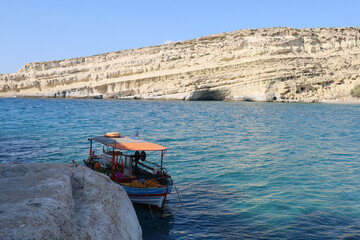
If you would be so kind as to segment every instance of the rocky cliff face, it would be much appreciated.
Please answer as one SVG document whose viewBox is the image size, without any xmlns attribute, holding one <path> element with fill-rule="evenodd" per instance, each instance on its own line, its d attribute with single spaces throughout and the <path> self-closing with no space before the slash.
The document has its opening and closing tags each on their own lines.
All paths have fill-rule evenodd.
<svg viewBox="0 0 360 240">
<path fill-rule="evenodd" d="M 86 167 L 80 165 L 54 164 L 0 164 L 0 239 L 100 239 L 142 239 L 142 232 L 133 206 L 123 188 L 110 180 L 107 176 L 93 171 Z"/>
<path fill-rule="evenodd" d="M 48 97 L 89 97 L 101 95 L 105 98 L 139 98 L 148 99 L 217 100 L 294 101 L 354 101 L 349 92 L 355 85 L 360 84 L 360 28 L 321 28 L 311 29 L 269 28 L 253 30 L 249 29 L 213 35 L 191 40 L 158 46 L 114 52 L 94 56 L 48 62 L 28 63 L 16 73 L 0 75 L 0 97 L 19 96 Z"/>
</svg>

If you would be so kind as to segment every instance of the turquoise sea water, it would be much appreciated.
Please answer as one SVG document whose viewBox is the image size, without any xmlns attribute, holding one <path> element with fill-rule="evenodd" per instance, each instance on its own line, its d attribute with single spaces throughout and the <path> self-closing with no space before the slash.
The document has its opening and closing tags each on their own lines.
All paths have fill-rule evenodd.
<svg viewBox="0 0 360 240">
<path fill-rule="evenodd" d="M 87 157 L 89 149 L 88 138 L 117 130 L 123 135 L 134 136 L 138 130 L 142 139 L 165 145 L 168 149 L 165 155 L 165 164 L 175 182 L 184 206 L 180 204 L 174 191 L 169 198 L 165 211 L 166 215 L 162 218 L 146 209 L 136 208 L 143 230 L 144 239 L 360 239 L 360 105 L 291 104 L 238 102 L 133 101 L 111 100 L 32 99 L 0 99 L 0 162 L 54 162 L 69 163 L 73 159 L 79 162 Z"/>
</svg>

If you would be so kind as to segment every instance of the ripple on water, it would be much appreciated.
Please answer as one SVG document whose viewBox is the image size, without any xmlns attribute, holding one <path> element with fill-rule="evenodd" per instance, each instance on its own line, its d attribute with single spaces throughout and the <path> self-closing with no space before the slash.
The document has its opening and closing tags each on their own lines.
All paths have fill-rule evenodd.
<svg viewBox="0 0 360 240">
<path fill-rule="evenodd" d="M 116 130 L 122 134 L 132 136 L 138 131 L 143 139 L 165 145 L 168 149 L 165 155 L 165 163 L 179 190 L 184 207 L 179 202 L 175 191 L 170 195 L 165 211 L 167 215 L 163 218 L 141 208 L 136 209 L 142 226 L 144 239 L 346 239 L 360 239 L 360 172 L 359 147 L 360 131 L 357 126 L 360 116 L 359 105 L 290 104 L 222 102 L 142 101 L 47 99 L 0 99 L 0 162 L 69 162 L 73 159 L 80 162 L 88 155 L 88 138 Z"/>
</svg>

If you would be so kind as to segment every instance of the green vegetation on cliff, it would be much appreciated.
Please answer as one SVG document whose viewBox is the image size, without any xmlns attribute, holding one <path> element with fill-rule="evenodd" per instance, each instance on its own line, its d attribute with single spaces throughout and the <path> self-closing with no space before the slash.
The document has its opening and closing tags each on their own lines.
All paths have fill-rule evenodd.
<svg viewBox="0 0 360 240">
<path fill-rule="evenodd" d="M 356 85 L 350 92 L 350 94 L 354 97 L 360 97 L 360 85 Z"/>
</svg>

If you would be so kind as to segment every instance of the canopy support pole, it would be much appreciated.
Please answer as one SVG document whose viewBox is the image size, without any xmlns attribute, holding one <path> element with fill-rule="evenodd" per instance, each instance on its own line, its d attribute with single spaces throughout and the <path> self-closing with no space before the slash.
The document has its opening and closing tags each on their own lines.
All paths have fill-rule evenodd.
<svg viewBox="0 0 360 240">
<path fill-rule="evenodd" d="M 92 154 L 92 139 L 90 139 L 90 158 Z"/>
<path fill-rule="evenodd" d="M 162 168 L 163 164 L 163 160 L 164 152 L 162 149 L 161 154 L 161 172 L 163 168 L 163 166 Z"/>
<path fill-rule="evenodd" d="M 115 160 L 115 148 L 113 147 L 112 162 L 112 174 L 111 178 L 114 182 L 115 178 L 114 172 L 115 166 L 114 162 Z"/>
</svg>

